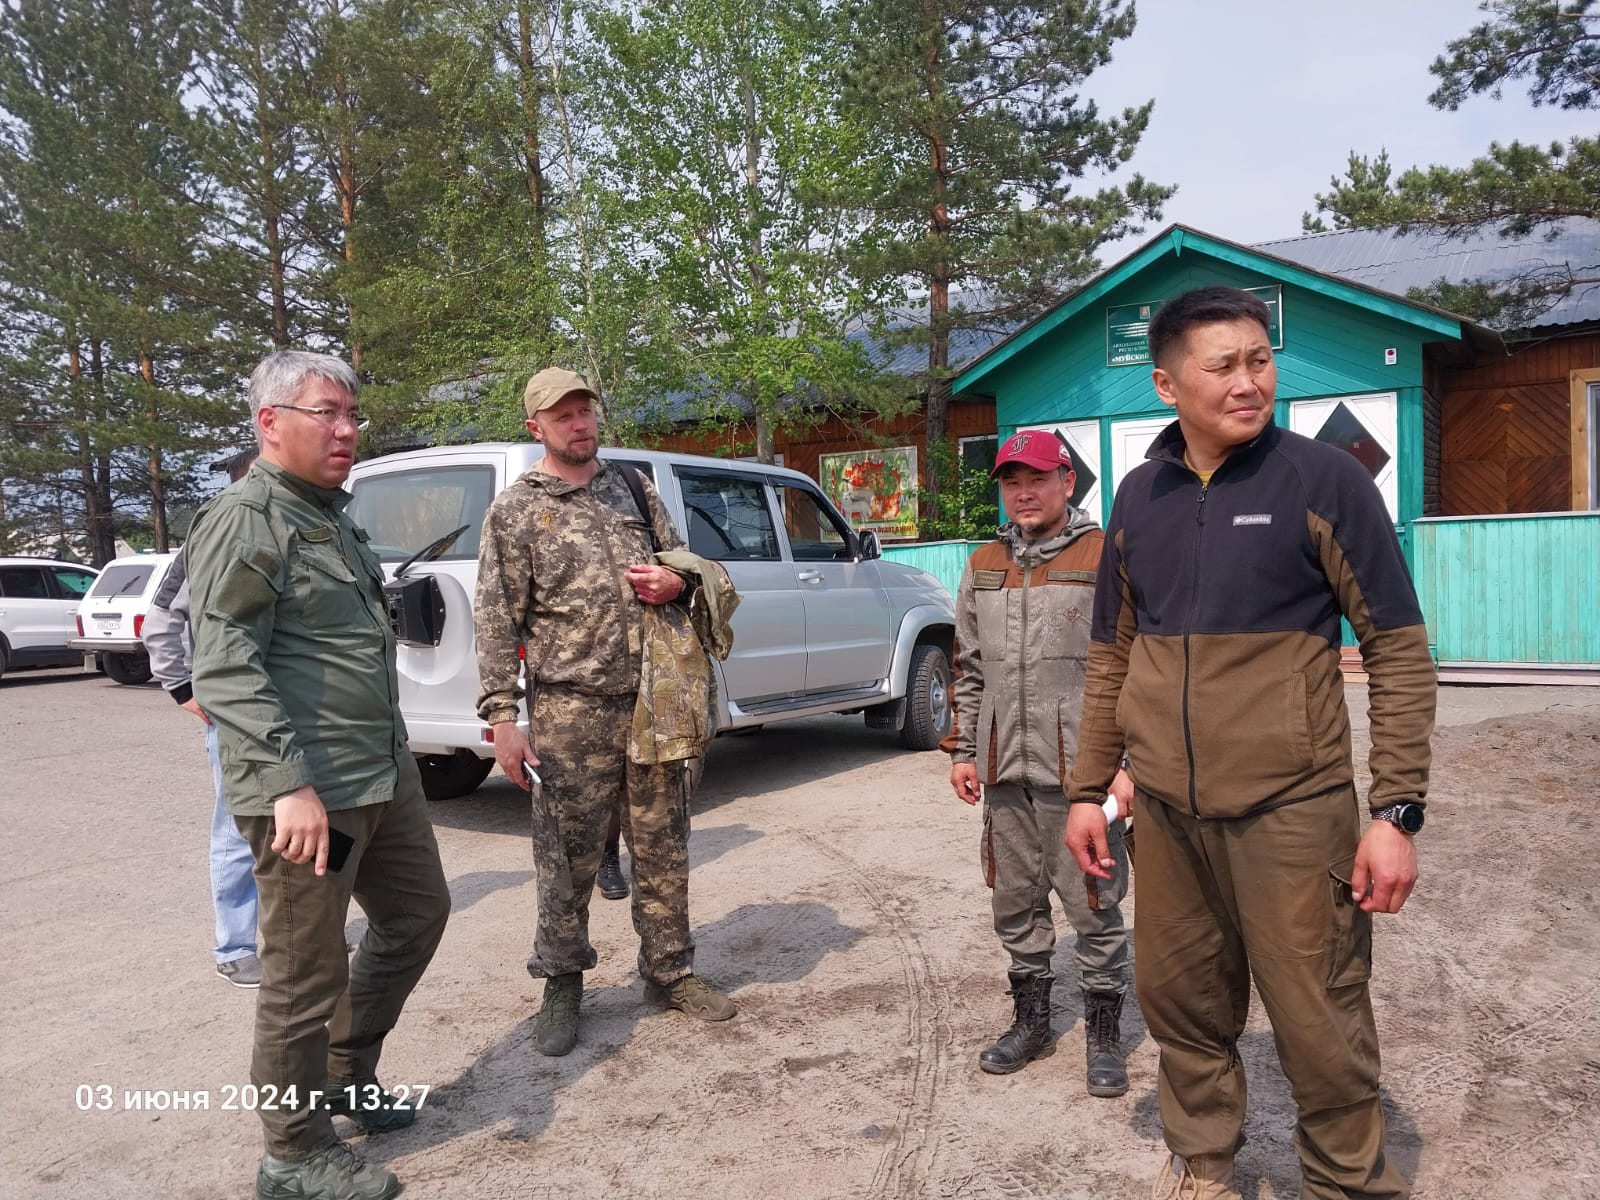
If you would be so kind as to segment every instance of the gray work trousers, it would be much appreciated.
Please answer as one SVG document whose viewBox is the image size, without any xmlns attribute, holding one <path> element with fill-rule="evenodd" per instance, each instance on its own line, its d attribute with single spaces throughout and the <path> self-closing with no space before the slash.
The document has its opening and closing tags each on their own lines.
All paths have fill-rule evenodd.
<svg viewBox="0 0 1600 1200">
<path fill-rule="evenodd" d="M 986 878 L 993 869 L 992 900 L 994 928 L 1011 960 L 1011 974 L 1044 978 L 1053 978 L 1051 963 L 1056 937 L 1049 893 L 1054 890 L 1076 935 L 1076 958 L 1083 990 L 1121 994 L 1127 987 L 1128 934 L 1119 905 L 1128 889 L 1129 865 L 1120 827 L 1112 830 L 1109 847 L 1118 864 L 1113 881 L 1092 880 L 1079 870 L 1063 843 L 1068 803 L 1058 789 L 1036 790 L 1012 783 L 985 786 L 983 841 L 979 851 Z"/>
</svg>

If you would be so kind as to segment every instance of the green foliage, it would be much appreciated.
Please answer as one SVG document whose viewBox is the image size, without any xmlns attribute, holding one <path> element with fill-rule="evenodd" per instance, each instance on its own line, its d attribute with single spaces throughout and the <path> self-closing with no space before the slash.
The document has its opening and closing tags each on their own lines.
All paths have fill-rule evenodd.
<svg viewBox="0 0 1600 1200">
<path fill-rule="evenodd" d="M 1485 92 L 1499 100 L 1504 81 L 1530 79 L 1529 94 L 1533 104 L 1581 110 L 1597 108 L 1597 90 L 1600 86 L 1600 15 L 1593 0 L 1486 0 L 1479 7 L 1494 16 L 1446 45 L 1446 53 L 1435 59 L 1429 71 L 1442 81 L 1428 99 L 1433 106 L 1454 112 L 1467 97 Z"/>
<path fill-rule="evenodd" d="M 817 405 L 845 400 L 870 408 L 880 393 L 861 344 L 846 335 L 846 322 L 873 302 L 848 269 L 858 219 L 843 199 L 864 171 L 863 129 L 840 113 L 835 97 L 825 14 L 813 0 L 684 0 L 675 4 L 611 9 L 591 15 L 597 43 L 586 68 L 607 99 L 601 115 L 605 153 L 597 165 L 607 191 L 615 196 L 613 240 L 628 251 L 613 266 L 632 295 L 651 298 L 655 322 L 646 354 L 635 361 L 630 401 L 634 412 L 662 393 L 678 393 L 702 423 L 715 427 L 742 416 L 727 400 L 739 396 L 754 412 L 758 456 L 771 461 L 773 430 L 810 421 Z"/>
<path fill-rule="evenodd" d="M 928 440 L 943 442 L 951 372 L 949 337 L 955 329 L 1012 328 L 1047 310 L 1098 268 L 1097 247 L 1155 221 L 1174 190 L 1134 175 L 1123 186 L 1093 184 L 1128 164 L 1148 124 L 1154 102 L 1106 114 L 1084 94 L 1084 85 L 1134 27 L 1134 7 L 1119 0 L 1075 0 L 1068 2 L 933 0 L 914 5 L 898 0 L 845 0 L 841 7 L 847 38 L 843 103 L 870 130 L 867 186 L 861 199 L 876 228 L 858 261 L 864 278 L 887 281 L 927 297 L 925 318 L 912 336 L 929 350 L 924 377 Z M 927 512 L 939 521 L 938 481 L 933 482 Z"/>
<path fill-rule="evenodd" d="M 916 489 L 922 513 L 918 535 L 924 540 L 986 540 L 994 536 L 999 520 L 996 485 L 982 464 L 964 462 L 947 441 L 929 445 L 925 475 L 936 486 Z M 930 514 L 925 507 L 933 496 L 939 497 L 938 510 Z"/>
<path fill-rule="evenodd" d="M 1600 215 L 1600 138 L 1575 137 L 1565 144 L 1492 143 L 1487 153 L 1461 168 L 1438 165 L 1409 169 L 1395 176 L 1386 150 L 1371 158 L 1350 152 L 1345 176 L 1330 180 L 1331 191 L 1315 195 L 1316 214 L 1306 213 L 1301 223 L 1307 232 L 1354 228 L 1435 229 L 1450 238 L 1490 229 L 1510 238 L 1547 231 L 1552 237 L 1565 219 Z M 1504 81 L 1529 78 L 1532 102 L 1584 109 L 1600 108 L 1600 17 L 1593 0 L 1502 0 L 1481 5 L 1494 16 L 1451 43 L 1429 69 L 1443 82 L 1429 98 L 1435 107 L 1454 110 L 1470 95 L 1487 92 L 1498 99 Z M 1600 260 L 1578 265 L 1533 263 L 1521 274 L 1501 281 L 1452 284 L 1444 280 L 1414 292 L 1414 297 L 1507 329 L 1521 327 L 1580 284 L 1600 282 Z"/>
</svg>

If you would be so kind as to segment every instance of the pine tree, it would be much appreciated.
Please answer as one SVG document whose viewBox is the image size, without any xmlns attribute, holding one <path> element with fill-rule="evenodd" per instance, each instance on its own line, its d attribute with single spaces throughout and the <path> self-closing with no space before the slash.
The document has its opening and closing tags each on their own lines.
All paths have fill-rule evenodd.
<svg viewBox="0 0 1600 1200">
<path fill-rule="evenodd" d="M 1309 232 L 1333 229 L 1389 227 L 1436 230 L 1451 238 L 1491 229 L 1509 237 L 1545 231 L 1553 237 L 1568 218 L 1600 215 L 1600 138 L 1579 136 L 1564 144 L 1492 143 L 1487 153 L 1461 168 L 1437 165 L 1395 173 L 1385 150 L 1371 158 L 1351 152 L 1344 177 L 1331 180 L 1331 191 L 1315 195 L 1316 215 L 1305 213 L 1302 226 Z M 1594 0 L 1502 0 L 1483 6 L 1493 17 L 1451 42 L 1429 69 L 1441 82 L 1428 99 L 1434 107 L 1454 112 L 1470 96 L 1486 93 L 1498 99 L 1506 82 L 1527 79 L 1533 105 L 1588 110 L 1600 109 L 1600 13 Z M 1577 286 L 1600 282 L 1600 258 L 1585 264 L 1534 265 L 1516 276 L 1494 282 L 1438 283 L 1414 291 L 1414 297 L 1509 328 L 1524 324 Z"/>
<path fill-rule="evenodd" d="M 1106 115 L 1080 89 L 1134 27 L 1134 7 L 1119 0 L 1066 0 L 1059 2 L 940 0 L 850 0 L 842 14 L 851 33 L 846 103 L 873 131 L 870 147 L 879 168 L 864 199 L 886 237 L 862 268 L 871 276 L 906 280 L 927 293 L 926 433 L 929 444 L 944 441 L 949 393 L 949 334 L 957 328 L 1011 328 L 1047 309 L 1097 268 L 1096 248 L 1156 220 L 1172 190 L 1132 175 L 1126 184 L 1077 193 L 1078 182 L 1093 174 L 1113 174 L 1130 160 L 1147 125 L 1154 102 Z"/>
</svg>

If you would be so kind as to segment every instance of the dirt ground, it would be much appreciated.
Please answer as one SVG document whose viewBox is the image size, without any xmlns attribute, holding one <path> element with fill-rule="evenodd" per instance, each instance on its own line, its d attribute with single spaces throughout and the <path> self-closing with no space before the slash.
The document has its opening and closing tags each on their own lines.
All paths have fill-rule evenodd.
<svg viewBox="0 0 1600 1200">
<path fill-rule="evenodd" d="M 596 900 L 593 933 L 602 963 L 587 979 L 581 1046 L 566 1059 L 540 1058 L 530 1040 L 538 991 L 525 972 L 535 899 L 521 794 L 498 777 L 475 796 L 433 808 L 456 909 L 441 949 L 384 1054 L 383 1081 L 432 1088 L 416 1126 L 365 1145 L 402 1176 L 408 1197 L 1143 1197 L 1159 1157 L 1154 1048 L 1135 1009 L 1125 1022 L 1133 1087 L 1124 1099 L 1096 1102 L 1083 1095 L 1082 1023 L 1068 935 L 1057 948 L 1059 1053 L 1008 1078 L 980 1074 L 975 1055 L 1009 1020 L 1003 969 L 975 859 L 979 814 L 953 799 L 942 754 L 906 754 L 856 720 L 823 717 L 717 743 L 695 814 L 692 899 L 701 973 L 736 995 L 740 1017 L 716 1028 L 644 1008 L 627 905 Z M 246 1079 L 253 998 L 212 975 L 206 850 L 211 788 L 198 726 L 158 691 L 60 672 L 7 677 L 0 700 L 0 1197 L 197 1198 L 250 1195 L 260 1140 L 254 1114 L 220 1107 Z M 1600 1194 L 1597 878 L 1600 874 L 1600 689 L 1444 688 L 1420 887 L 1401 915 L 1378 920 L 1374 996 L 1383 1047 L 1390 1150 L 1421 1197 L 1576 1197 Z M 1280 1200 L 1298 1192 L 1290 1099 L 1258 1004 L 1242 1049 L 1254 1088 L 1239 1176 L 1246 1200 Z M 178 1094 L 210 1099 L 208 1111 L 169 1106 Z M 1352 685 L 1351 704 L 1364 728 L 1365 689 Z M 129 1090 L 168 1108 L 129 1108 Z"/>
</svg>

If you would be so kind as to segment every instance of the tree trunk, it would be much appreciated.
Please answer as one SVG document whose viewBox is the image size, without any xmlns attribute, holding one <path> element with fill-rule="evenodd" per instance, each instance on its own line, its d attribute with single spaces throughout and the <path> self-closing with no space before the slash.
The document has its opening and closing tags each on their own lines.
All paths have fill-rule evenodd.
<svg viewBox="0 0 1600 1200">
<path fill-rule="evenodd" d="M 519 70 L 517 84 L 518 96 L 522 117 L 522 154 L 525 187 L 530 204 L 533 235 L 538 250 L 542 255 L 545 245 L 546 189 L 542 170 L 539 104 L 541 93 L 533 47 L 532 19 L 528 3 L 517 4 Z"/>
<path fill-rule="evenodd" d="M 768 280 L 763 258 L 764 250 L 761 227 L 760 166 L 762 139 L 751 62 L 753 50 L 747 42 L 743 48 L 740 82 L 744 130 L 744 199 L 746 234 L 754 324 L 757 335 L 766 336 L 772 334 L 767 290 Z M 755 411 L 756 452 L 758 461 L 771 465 L 775 459 L 773 414 L 767 407 L 782 398 L 761 396 L 757 387 L 746 386 Z"/>
<path fill-rule="evenodd" d="M 948 255 L 949 215 L 946 197 L 949 174 L 948 145 L 939 130 L 928 131 L 932 207 L 929 213 L 930 240 L 936 254 L 929 268 L 929 327 L 930 333 L 925 410 L 925 465 L 934 458 L 935 449 L 946 441 L 948 408 L 950 399 L 948 322 L 950 279 Z M 942 64 L 943 30 L 935 0 L 923 0 L 925 85 L 931 100 L 943 94 Z M 937 519 L 941 505 L 938 473 L 925 470 L 923 485 L 930 511 L 926 516 Z"/>
<path fill-rule="evenodd" d="M 268 118 L 269 106 L 266 83 L 266 70 L 259 43 L 253 43 L 252 58 L 255 75 L 257 129 L 260 151 L 262 215 L 266 248 L 271 315 L 271 342 L 276 349 L 289 347 L 289 324 L 285 288 L 285 254 L 282 231 L 283 214 L 277 192 L 276 159 L 273 141 L 274 129 Z"/>
<path fill-rule="evenodd" d="M 162 452 L 159 440 L 149 443 L 147 460 L 155 552 L 163 553 L 169 550 L 169 532 L 162 474 Z M 153 361 L 149 353 L 142 351 L 140 358 L 140 373 L 147 390 L 146 415 L 154 429 L 160 420 Z"/>
<path fill-rule="evenodd" d="M 358 192 L 354 163 L 353 136 L 355 103 L 346 74 L 341 65 L 332 76 L 331 87 L 343 120 L 338 133 L 334 173 L 334 184 L 339 203 L 342 240 L 342 255 L 347 267 L 353 266 L 357 257 L 353 238 Z M 358 335 L 357 316 L 353 299 L 353 280 L 347 277 L 343 289 L 346 299 L 348 329 L 347 334 L 351 366 L 360 371 L 364 348 Z M 329 11 L 336 21 L 342 17 L 341 0 L 329 0 Z"/>
<path fill-rule="evenodd" d="M 84 486 L 85 516 L 91 563 L 100 568 L 116 557 L 115 533 L 111 489 L 111 464 L 109 454 L 93 455 L 86 438 L 80 468 Z M 90 339 L 90 363 L 93 403 L 77 405 L 79 413 L 93 417 L 92 425 L 97 427 L 107 419 L 103 401 L 104 366 L 101 344 L 97 339 Z M 71 337 L 71 353 L 69 367 L 81 385 L 81 360 L 75 332 Z"/>
</svg>

